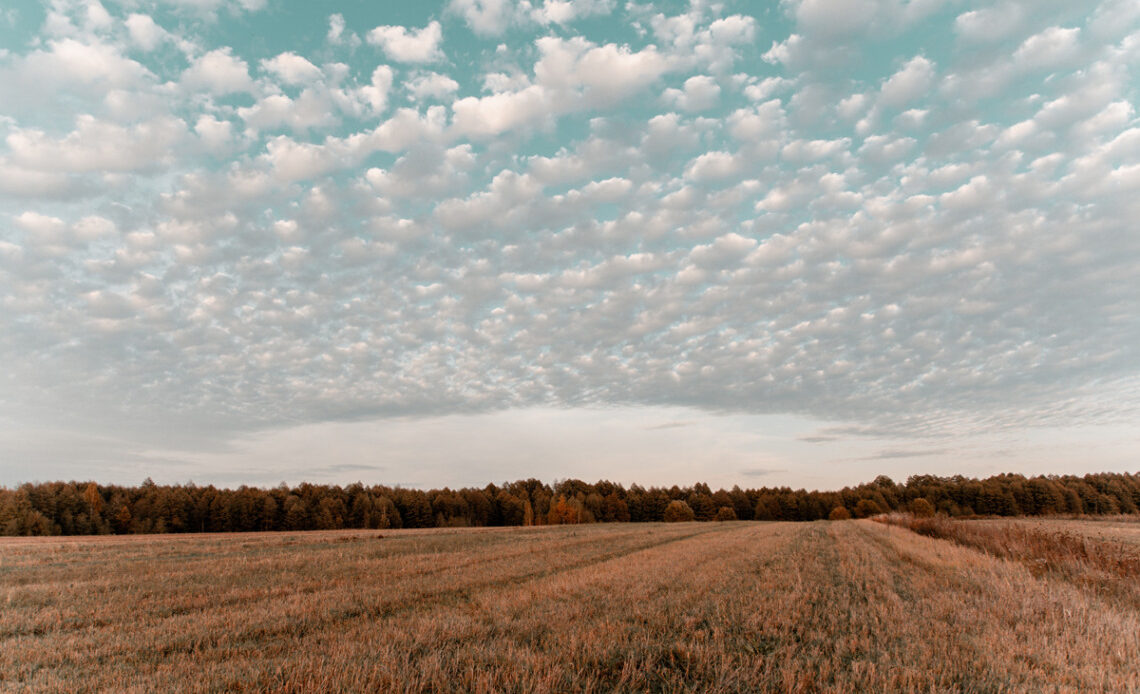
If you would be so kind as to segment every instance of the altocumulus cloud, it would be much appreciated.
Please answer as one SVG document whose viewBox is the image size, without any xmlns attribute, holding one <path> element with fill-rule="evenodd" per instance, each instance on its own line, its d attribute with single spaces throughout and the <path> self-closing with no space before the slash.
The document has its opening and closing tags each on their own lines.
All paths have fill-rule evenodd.
<svg viewBox="0 0 1140 694">
<path fill-rule="evenodd" d="M 1127 0 L 1081 6 L 1026 1 L 973 10 L 951 2 L 820 2 L 751 3 L 462 0 L 389 12 L 384 5 L 331 15 L 318 4 L 296 3 L 288 20 L 269 22 L 274 4 L 220 2 L 101 5 L 99 0 L 59 0 L 9 10 L 0 67 L 0 412 L 8 423 L 129 423 L 141 430 L 236 434 L 269 427 L 403 415 L 439 415 L 534 407 L 678 406 L 714 412 L 799 414 L 864 430 L 947 434 L 1040 424 L 1072 425 L 1136 415 L 1140 345 L 1140 129 L 1137 122 L 1140 10 Z M 286 27 L 266 41 L 250 41 L 263 23 Z"/>
</svg>

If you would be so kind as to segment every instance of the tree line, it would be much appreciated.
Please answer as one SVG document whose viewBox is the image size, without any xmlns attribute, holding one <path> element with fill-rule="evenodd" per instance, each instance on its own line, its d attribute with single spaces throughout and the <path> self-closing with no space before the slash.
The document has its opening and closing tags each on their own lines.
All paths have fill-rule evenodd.
<svg viewBox="0 0 1140 694">
<path fill-rule="evenodd" d="M 263 531 L 359 528 L 364 529 L 534 525 L 607 522 L 766 520 L 804 521 L 866 517 L 890 511 L 909 511 L 919 515 L 971 516 L 975 515 L 1136 514 L 1140 508 L 1140 473 L 1102 473 L 1079 476 L 1024 476 L 1006 473 L 982 480 L 963 477 L 912 476 L 902 485 L 883 475 L 868 483 L 835 491 L 812 491 L 777 488 L 715 490 L 702 482 L 688 487 L 626 487 L 606 480 L 591 484 L 574 478 L 549 484 L 533 479 L 477 488 L 422 490 L 355 483 L 347 486 L 304 484 L 296 486 L 221 488 L 191 484 L 159 485 L 148 479 L 138 486 L 102 485 L 92 482 L 25 483 L 14 489 L 0 487 L 0 535 L 57 535 Z"/>
</svg>

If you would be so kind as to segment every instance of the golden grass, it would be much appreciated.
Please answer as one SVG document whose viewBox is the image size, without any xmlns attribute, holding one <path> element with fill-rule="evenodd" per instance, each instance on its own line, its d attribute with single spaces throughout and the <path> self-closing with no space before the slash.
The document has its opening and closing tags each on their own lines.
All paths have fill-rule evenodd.
<svg viewBox="0 0 1140 694">
<path fill-rule="evenodd" d="M 90 692 L 355 691 L 476 692 L 1035 691 L 1140 691 L 1140 611 L 1132 601 L 959 544 L 868 521 L 827 523 L 616 524 L 520 529 L 318 532 L 314 533 L 0 540 L 0 691 Z"/>
</svg>

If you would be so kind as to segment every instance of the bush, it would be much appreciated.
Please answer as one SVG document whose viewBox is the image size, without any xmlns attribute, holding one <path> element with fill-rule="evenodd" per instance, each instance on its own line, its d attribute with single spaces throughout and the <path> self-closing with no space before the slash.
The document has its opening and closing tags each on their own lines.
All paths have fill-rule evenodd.
<svg viewBox="0 0 1140 694">
<path fill-rule="evenodd" d="M 674 500 L 669 503 L 664 512 L 664 520 L 667 522 L 680 522 L 691 521 L 695 519 L 695 515 L 692 509 L 685 501 L 679 500 Z"/>
<path fill-rule="evenodd" d="M 862 499 L 856 504 L 855 511 L 856 518 L 864 518 L 883 513 L 883 509 L 874 500 L 868 499 Z"/>
<path fill-rule="evenodd" d="M 851 515 L 845 506 L 836 506 L 831 511 L 829 515 L 829 520 L 834 521 L 839 521 L 851 519 Z"/>
<path fill-rule="evenodd" d="M 718 509 L 715 518 L 716 521 L 735 521 L 738 519 L 735 511 L 732 507 L 727 506 L 723 506 Z"/>
<path fill-rule="evenodd" d="M 935 510 L 932 504 L 926 498 L 917 498 L 912 501 L 910 505 L 911 512 L 915 517 L 922 518 L 929 518 L 935 516 Z"/>
</svg>

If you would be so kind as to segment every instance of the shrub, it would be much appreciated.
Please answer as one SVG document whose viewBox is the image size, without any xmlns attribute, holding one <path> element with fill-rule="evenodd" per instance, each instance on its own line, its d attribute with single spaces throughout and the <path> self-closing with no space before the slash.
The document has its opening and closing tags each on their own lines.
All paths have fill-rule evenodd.
<svg viewBox="0 0 1140 694">
<path fill-rule="evenodd" d="M 734 521 L 738 519 L 735 510 L 729 506 L 723 506 L 718 509 L 715 518 L 716 521 Z"/>
<path fill-rule="evenodd" d="M 874 500 L 868 499 L 862 499 L 856 504 L 855 511 L 855 516 L 859 518 L 864 518 L 883 513 L 883 509 Z"/>
<path fill-rule="evenodd" d="M 680 522 L 691 521 L 695 519 L 695 515 L 691 507 L 684 500 L 674 500 L 669 503 L 664 512 L 664 520 L 667 522 Z"/>
<path fill-rule="evenodd" d="M 831 511 L 829 515 L 829 520 L 836 521 L 847 520 L 851 518 L 851 515 L 845 506 L 835 506 Z"/>
<path fill-rule="evenodd" d="M 910 505 L 911 512 L 915 517 L 922 518 L 929 518 L 935 516 L 935 510 L 932 504 L 926 499 L 920 497 L 912 501 Z"/>
</svg>

